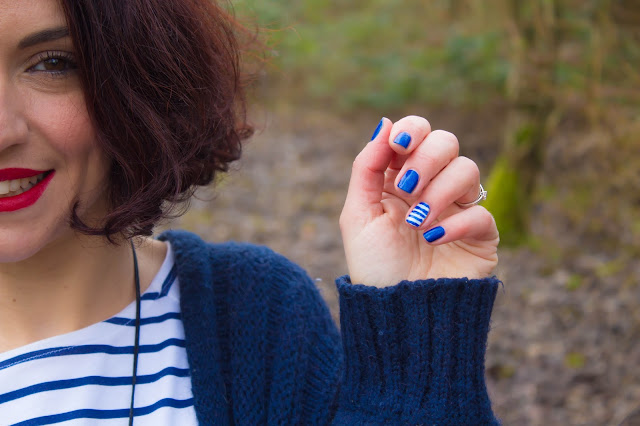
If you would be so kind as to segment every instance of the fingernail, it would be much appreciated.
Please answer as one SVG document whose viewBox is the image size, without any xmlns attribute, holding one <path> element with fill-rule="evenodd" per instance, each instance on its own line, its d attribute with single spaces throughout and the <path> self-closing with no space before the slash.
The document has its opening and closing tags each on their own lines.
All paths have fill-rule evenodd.
<svg viewBox="0 0 640 426">
<path fill-rule="evenodd" d="M 419 174 L 414 170 L 410 169 L 403 176 L 398 184 L 398 188 L 408 193 L 413 192 L 418 183 L 419 178 Z"/>
<path fill-rule="evenodd" d="M 445 231 L 443 227 L 439 226 L 431 229 L 427 231 L 423 234 L 423 236 L 427 242 L 431 243 L 439 239 L 445 235 Z"/>
<path fill-rule="evenodd" d="M 417 206 L 413 208 L 406 220 L 407 223 L 415 227 L 418 227 L 422 225 L 424 221 L 427 217 L 429 213 L 430 209 L 429 205 L 421 201 Z"/>
<path fill-rule="evenodd" d="M 383 119 L 381 119 L 373 134 L 371 138 L 371 141 L 373 141 L 378 135 L 380 131 L 383 126 L 384 122 Z"/>
<path fill-rule="evenodd" d="M 400 145 L 406 149 L 409 145 L 412 139 L 410 135 L 406 132 L 401 132 L 403 133 L 398 134 L 394 140 L 394 143 Z"/>
</svg>

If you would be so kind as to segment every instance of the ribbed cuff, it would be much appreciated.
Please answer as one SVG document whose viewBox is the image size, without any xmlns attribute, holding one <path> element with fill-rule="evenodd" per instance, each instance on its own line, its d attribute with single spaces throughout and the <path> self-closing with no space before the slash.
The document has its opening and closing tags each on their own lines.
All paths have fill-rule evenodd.
<svg viewBox="0 0 640 426">
<path fill-rule="evenodd" d="M 336 280 L 340 296 L 341 330 L 345 355 L 345 369 L 341 394 L 342 414 L 368 413 L 368 421 L 375 422 L 458 424 L 497 424 L 492 412 L 484 381 L 484 358 L 491 311 L 499 283 L 495 277 L 477 280 L 461 279 L 444 279 L 409 282 L 404 281 L 392 287 L 378 288 L 351 284 L 348 275 Z"/>
</svg>

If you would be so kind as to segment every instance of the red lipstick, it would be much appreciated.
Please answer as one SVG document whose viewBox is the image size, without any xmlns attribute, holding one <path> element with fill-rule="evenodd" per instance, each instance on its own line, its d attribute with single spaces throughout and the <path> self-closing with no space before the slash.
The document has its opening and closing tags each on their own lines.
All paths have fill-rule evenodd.
<svg viewBox="0 0 640 426">
<path fill-rule="evenodd" d="M 0 212 L 9 212 L 14 211 L 31 206 L 39 199 L 53 178 L 55 170 L 45 171 L 41 171 L 28 169 L 14 168 L 7 169 L 0 169 L 0 181 L 12 180 L 33 177 L 41 174 L 46 173 L 45 177 L 28 190 L 18 195 L 0 198 Z"/>
</svg>

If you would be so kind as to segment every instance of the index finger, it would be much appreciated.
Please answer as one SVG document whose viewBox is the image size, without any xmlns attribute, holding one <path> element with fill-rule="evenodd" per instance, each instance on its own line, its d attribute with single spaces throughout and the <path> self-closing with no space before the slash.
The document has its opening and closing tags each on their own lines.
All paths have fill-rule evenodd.
<svg viewBox="0 0 640 426">
<path fill-rule="evenodd" d="M 398 163 L 402 163 L 401 158 L 413 152 L 425 139 L 431 131 L 431 127 L 429 121 L 422 117 L 418 116 L 408 116 L 401 119 L 394 124 L 389 135 L 389 145 L 400 157 Z M 389 166 L 394 169 L 402 168 L 402 164 L 394 164 L 395 161 Z"/>
</svg>

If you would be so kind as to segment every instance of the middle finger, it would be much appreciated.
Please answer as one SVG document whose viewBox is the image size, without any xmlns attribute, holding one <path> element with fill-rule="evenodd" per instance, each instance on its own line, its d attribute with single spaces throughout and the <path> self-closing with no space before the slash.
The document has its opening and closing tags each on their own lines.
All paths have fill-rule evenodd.
<svg viewBox="0 0 640 426">
<path fill-rule="evenodd" d="M 458 156 L 459 150 L 459 144 L 457 138 L 452 133 L 441 130 L 437 130 L 430 133 L 421 145 L 406 158 L 405 162 L 395 180 L 396 194 L 407 201 L 414 199 L 431 180 L 454 159 Z"/>
</svg>

